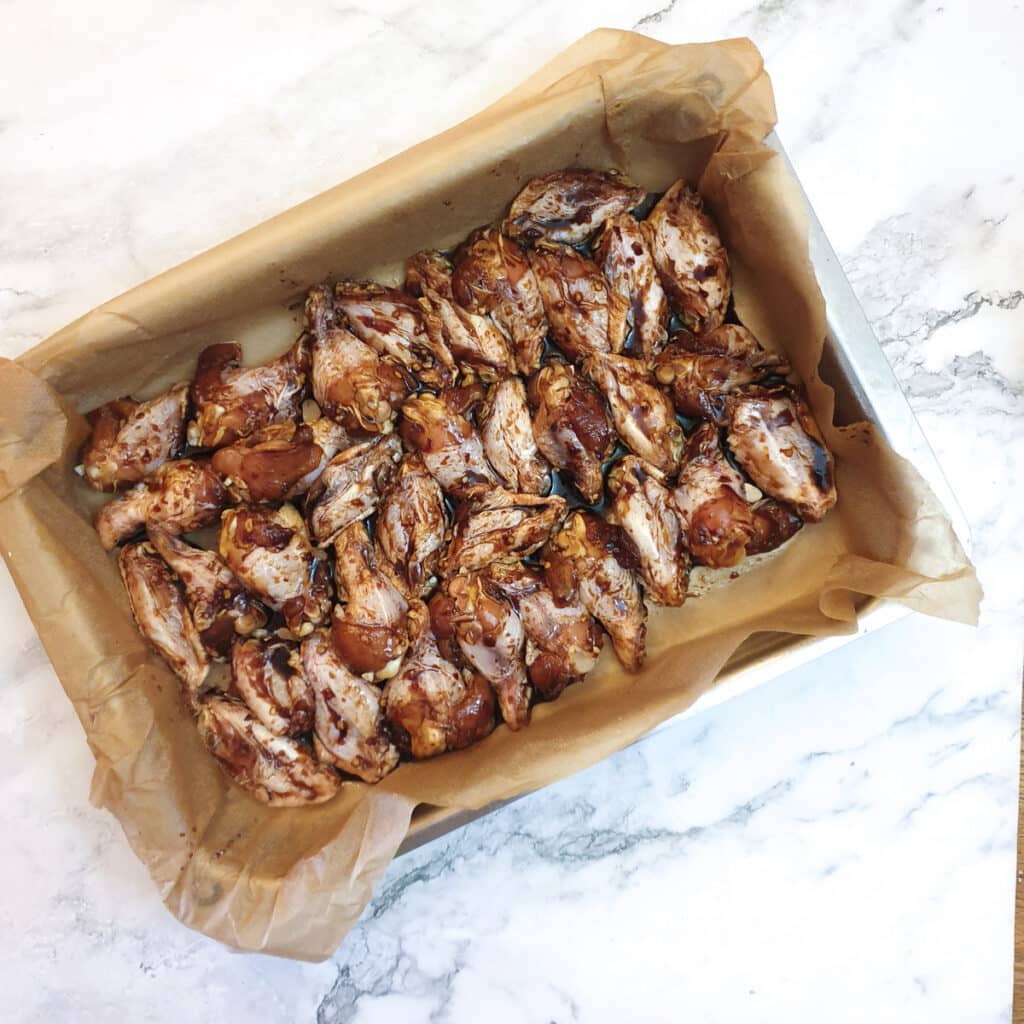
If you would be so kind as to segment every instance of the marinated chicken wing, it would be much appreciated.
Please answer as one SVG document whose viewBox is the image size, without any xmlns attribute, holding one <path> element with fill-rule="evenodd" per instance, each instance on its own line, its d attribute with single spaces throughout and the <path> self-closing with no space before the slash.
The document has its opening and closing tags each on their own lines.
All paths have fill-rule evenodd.
<svg viewBox="0 0 1024 1024">
<path fill-rule="evenodd" d="M 344 315 L 352 332 L 382 356 L 389 356 L 412 374 L 413 378 L 428 387 L 438 389 L 454 384 L 457 374 L 456 364 L 446 345 L 438 344 L 428 333 L 418 301 L 408 293 L 371 282 L 349 282 L 340 282 L 335 289 L 335 304 Z"/>
<path fill-rule="evenodd" d="M 275 510 L 264 506 L 231 508 L 222 517 L 219 543 L 220 555 L 245 587 L 271 608 L 281 613 L 292 636 L 302 638 L 326 620 L 331 610 L 331 597 L 327 567 L 314 554 L 302 518 L 293 505 L 286 504 Z"/>
<path fill-rule="evenodd" d="M 626 456 L 609 471 L 608 486 L 612 501 L 607 516 L 608 521 L 621 527 L 627 533 L 636 549 L 648 599 L 658 604 L 669 606 L 682 606 L 687 594 L 689 562 L 682 529 L 675 509 L 671 491 L 666 487 L 664 474 L 634 456 Z"/>
<path fill-rule="evenodd" d="M 234 687 L 252 712 L 268 730 L 279 736 L 297 736 L 312 730 L 314 715 L 314 698 L 312 688 L 304 674 L 300 650 L 296 645 L 278 641 L 266 641 L 250 639 L 235 644 L 232 651 L 232 676 Z"/>
<path fill-rule="evenodd" d="M 485 458 L 480 436 L 467 418 L 458 410 L 457 397 L 446 391 L 440 396 L 424 393 L 413 396 L 404 404 L 399 428 L 402 440 L 412 449 L 421 453 L 426 468 L 444 490 L 456 497 L 461 497 L 472 487 L 481 484 L 498 485 L 498 479 Z"/>
<path fill-rule="evenodd" d="M 335 578 L 338 597 L 343 604 L 335 606 L 332 624 L 332 637 L 337 653 L 348 668 L 357 674 L 375 680 L 388 679 L 396 673 L 408 644 L 407 616 L 409 604 L 386 574 L 378 571 L 377 560 L 365 523 L 357 521 L 344 529 L 335 541 Z"/>
<path fill-rule="evenodd" d="M 320 629 L 302 642 L 302 657 L 305 673 L 313 688 L 315 698 L 314 747 L 320 760 L 370 783 L 377 782 L 398 765 L 399 753 L 388 736 L 383 714 L 380 689 L 349 671 L 339 658 L 326 631 Z"/>
<path fill-rule="evenodd" d="M 382 437 L 347 448 L 330 461 L 310 489 L 305 502 L 305 515 L 313 542 L 320 546 L 328 545 L 347 525 L 370 516 L 377 507 L 382 491 L 389 481 L 402 454 L 402 446 L 394 434 Z"/>
<path fill-rule="evenodd" d="M 648 364 L 643 360 L 598 353 L 584 363 L 583 370 L 593 380 L 608 402 L 612 421 L 621 440 L 634 453 L 666 474 L 674 473 L 682 453 L 685 438 L 670 400 L 654 383 Z"/>
<path fill-rule="evenodd" d="M 639 206 L 647 198 L 644 190 L 619 173 L 570 168 L 531 179 L 513 201 L 502 230 L 511 237 L 529 245 L 540 239 L 575 245 L 585 242 L 609 219 Z"/>
<path fill-rule="evenodd" d="M 603 483 L 603 464 L 614 452 L 617 437 L 608 418 L 604 400 L 592 384 L 572 367 L 558 361 L 551 361 L 531 378 L 528 389 L 529 399 L 534 408 L 533 433 L 539 450 L 552 465 L 566 474 L 587 504 L 596 504 L 601 500 Z"/>
<path fill-rule="evenodd" d="M 150 543 L 183 583 L 193 623 L 209 656 L 220 661 L 226 659 L 236 637 L 247 636 L 263 628 L 267 622 L 267 616 L 263 608 L 251 597 L 217 554 L 191 545 L 158 527 L 150 526 L 147 533 Z"/>
<path fill-rule="evenodd" d="M 132 615 L 139 630 L 148 643 L 165 661 L 182 682 L 184 696 L 190 708 L 194 708 L 208 672 L 209 663 L 199 635 L 193 622 L 180 586 L 170 569 L 149 543 L 144 542 L 126 546 L 118 554 L 118 564 L 121 577 L 127 592 Z"/>
<path fill-rule="evenodd" d="M 95 527 L 104 548 L 108 551 L 147 525 L 157 525 L 172 533 L 187 532 L 214 523 L 226 504 L 227 496 L 220 479 L 208 461 L 182 459 L 165 463 L 144 480 L 103 506 L 96 515 Z"/>
<path fill-rule="evenodd" d="M 519 373 L 529 374 L 539 367 L 548 325 L 537 281 L 523 250 L 512 240 L 493 228 L 484 228 L 476 230 L 457 251 L 452 278 L 452 288 L 455 301 L 470 313 L 490 316 L 510 341 Z"/>
<path fill-rule="evenodd" d="M 493 687 L 503 719 L 510 729 L 516 730 L 528 723 L 531 692 L 524 659 L 525 635 L 519 615 L 497 588 L 477 572 L 448 578 L 430 601 L 430 616 L 434 632 L 443 651 L 445 641 L 456 643 L 462 655 Z"/>
<path fill-rule="evenodd" d="M 798 532 L 803 525 L 803 521 L 791 507 L 772 498 L 765 498 L 754 503 L 752 508 L 753 516 L 753 532 L 746 550 L 747 555 L 755 555 L 775 550 Z"/>
<path fill-rule="evenodd" d="M 356 435 L 384 434 L 392 431 L 399 407 L 414 387 L 400 364 L 387 357 L 382 357 L 369 345 L 362 341 L 342 324 L 335 308 L 331 289 L 322 285 L 311 289 L 307 297 L 305 311 L 307 329 L 312 335 L 312 395 L 327 416 L 339 422 L 347 430 Z"/>
<path fill-rule="evenodd" d="M 305 393 L 310 364 L 308 337 L 304 335 L 284 354 L 270 363 L 253 367 L 240 368 L 241 349 L 237 344 L 225 343 L 210 346 L 200 353 L 191 392 L 194 415 L 187 428 L 187 443 L 196 448 L 213 448 L 229 444 L 263 426 L 297 418 Z"/>
<path fill-rule="evenodd" d="M 492 563 L 486 570 L 487 577 L 515 607 L 522 621 L 526 638 L 525 659 L 530 681 L 541 700 L 555 700 L 569 684 L 583 678 L 596 664 L 603 645 L 603 633 L 595 620 L 576 598 L 563 603 L 557 602 L 541 571 L 511 560 Z"/>
<path fill-rule="evenodd" d="M 669 188 L 644 223 L 644 233 L 669 302 L 691 331 L 699 334 L 712 330 L 722 323 L 731 293 L 729 261 L 716 225 L 705 211 L 700 197 L 679 180 Z"/>
<path fill-rule="evenodd" d="M 822 519 L 836 502 L 833 458 L 806 403 L 788 388 L 781 387 L 774 389 L 753 389 L 730 396 L 726 408 L 728 431 L 727 441 L 738 463 L 760 489 L 772 497 L 792 505 L 804 520 L 816 522 Z"/>
<path fill-rule="evenodd" d="M 646 609 L 635 573 L 639 568 L 639 559 L 633 543 L 621 528 L 586 512 L 576 511 L 570 516 L 544 549 L 541 556 L 547 582 L 558 602 L 579 601 L 604 627 L 610 635 L 618 660 L 630 671 L 639 670 L 644 661 L 646 642 Z"/>
<path fill-rule="evenodd" d="M 188 384 L 180 384 L 157 398 L 141 403 L 125 398 L 114 400 L 90 412 L 87 417 L 92 430 L 82 452 L 82 470 L 84 478 L 93 488 L 103 491 L 116 490 L 120 485 L 138 482 L 178 454 L 182 444 L 188 400 Z"/>
<path fill-rule="evenodd" d="M 466 747 L 488 735 L 494 727 L 495 699 L 489 683 L 478 673 L 457 667 L 442 657 L 432 631 L 430 617 L 425 605 L 416 601 L 409 610 L 409 622 L 412 639 L 410 650 L 398 673 L 384 688 L 385 714 L 398 749 L 419 759 Z"/>
<path fill-rule="evenodd" d="M 610 287 L 598 265 L 572 248 L 545 244 L 530 252 L 530 263 L 538 282 L 553 341 L 571 360 L 580 361 L 595 352 L 620 352 L 625 344 L 630 299 Z"/>
<path fill-rule="evenodd" d="M 478 414 L 483 451 L 505 487 L 511 490 L 543 495 L 551 489 L 551 468 L 540 452 L 534 436 L 525 385 L 520 377 L 510 377 L 491 386 L 486 399 Z"/>
<path fill-rule="evenodd" d="M 628 298 L 629 304 L 626 315 L 626 327 L 632 334 L 629 343 L 630 353 L 649 359 L 654 357 L 663 347 L 667 337 L 668 303 L 639 223 L 630 213 L 623 213 L 606 222 L 595 251 L 595 258 L 612 290 Z"/>
<path fill-rule="evenodd" d="M 202 702 L 197 723 L 200 734 L 207 748 L 231 780 L 259 800 L 271 806 L 288 807 L 321 803 L 335 796 L 342 782 L 331 768 L 317 762 L 306 746 L 296 739 L 274 734 L 240 701 L 213 695 Z"/>
</svg>

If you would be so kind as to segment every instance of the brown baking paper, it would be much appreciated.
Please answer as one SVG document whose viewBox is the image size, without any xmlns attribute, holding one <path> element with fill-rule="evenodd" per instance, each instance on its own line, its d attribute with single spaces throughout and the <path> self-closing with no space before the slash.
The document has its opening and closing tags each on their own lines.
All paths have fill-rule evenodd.
<svg viewBox="0 0 1024 1024">
<path fill-rule="evenodd" d="M 781 161 L 760 142 L 776 121 L 772 93 L 759 52 L 747 39 L 673 48 L 627 32 L 597 31 L 577 43 L 517 90 L 475 118 L 140 286 L 92 312 L 0 370 L 0 539 L 8 566 L 97 758 L 92 798 L 115 814 L 172 912 L 186 924 L 238 948 L 313 960 L 328 957 L 357 919 L 406 833 L 416 805 L 432 805 L 430 816 L 487 804 L 554 781 L 621 749 L 698 698 L 741 644 L 768 630 L 822 636 L 853 631 L 864 595 L 886 596 L 931 614 L 973 622 L 980 597 L 975 576 L 940 505 L 912 466 L 893 454 L 870 426 L 832 427 L 833 393 L 816 375 L 825 331 L 824 304 L 808 260 L 804 201 Z M 169 670 L 148 650 L 134 627 L 112 557 L 103 552 L 89 522 L 97 502 L 72 471 L 84 428 L 79 413 L 123 393 L 143 398 L 192 373 L 197 352 L 208 343 L 237 338 L 252 362 L 284 349 L 296 335 L 301 294 L 324 277 L 399 278 L 404 257 L 421 248 L 451 246 L 479 224 L 495 220 L 528 177 L 571 164 L 620 169 L 653 191 L 681 176 L 698 182 L 721 226 L 732 254 L 737 312 L 767 344 L 783 349 L 807 386 L 812 406 L 837 457 L 838 507 L 822 524 L 808 527 L 778 553 L 749 560 L 740 574 L 695 572 L 696 596 L 680 609 L 651 611 L 648 667 L 636 676 L 624 674 L 607 650 L 595 672 L 555 703 L 536 707 L 530 728 L 515 735 L 503 727 L 473 749 L 400 768 L 375 788 L 349 782 L 336 800 L 313 808 L 272 810 L 229 785 L 203 747 Z"/>
</svg>

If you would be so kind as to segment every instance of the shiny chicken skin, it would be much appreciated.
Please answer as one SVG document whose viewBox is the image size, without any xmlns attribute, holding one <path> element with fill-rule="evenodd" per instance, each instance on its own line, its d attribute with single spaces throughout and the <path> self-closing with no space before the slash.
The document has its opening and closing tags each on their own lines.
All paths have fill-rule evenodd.
<svg viewBox="0 0 1024 1024">
<path fill-rule="evenodd" d="M 197 727 L 204 743 L 231 781 L 262 802 L 275 807 L 291 807 L 321 803 L 335 796 L 342 782 L 332 769 L 318 762 L 305 745 L 295 739 L 272 732 L 242 702 L 219 696 L 209 696 L 200 705 Z"/>
<path fill-rule="evenodd" d="M 107 551 L 137 533 L 146 525 L 155 525 L 173 533 L 184 533 L 214 523 L 227 503 L 227 495 L 221 480 L 208 461 L 182 459 L 166 463 L 141 482 L 103 506 L 97 513 L 95 525 L 101 543 Z"/>
<path fill-rule="evenodd" d="M 494 228 L 482 228 L 473 233 L 456 253 L 452 278 L 452 290 L 455 301 L 468 312 L 481 315 L 489 315 L 509 340 L 518 372 L 528 375 L 539 367 L 548 326 L 538 283 L 525 254 L 518 244 Z"/>
<path fill-rule="evenodd" d="M 629 298 L 611 288 L 597 264 L 568 246 L 544 245 L 530 252 L 530 263 L 536 276 L 550 327 L 551 338 L 571 360 L 580 361 L 592 353 L 621 352 L 626 339 Z"/>
<path fill-rule="evenodd" d="M 266 605 L 283 615 L 288 632 L 294 637 L 303 637 L 326 620 L 331 610 L 330 586 L 326 566 L 314 554 L 301 516 L 291 504 L 274 509 L 263 506 L 231 508 L 222 517 L 219 544 L 220 555 L 237 578 Z"/>
<path fill-rule="evenodd" d="M 628 671 L 637 671 L 642 667 L 646 648 L 646 609 L 636 575 L 640 561 L 631 540 L 621 528 L 605 521 L 590 513 L 578 511 L 571 514 L 540 555 L 547 582 L 558 602 L 579 601 L 604 627 L 610 636 L 618 659 Z"/>
<path fill-rule="evenodd" d="M 685 437 L 670 400 L 656 385 L 646 362 L 628 357 L 599 354 L 589 358 L 582 368 L 607 399 L 611 419 L 619 438 L 635 454 L 668 475 L 674 473 L 682 453 Z"/>
<path fill-rule="evenodd" d="M 343 603 L 335 606 L 331 630 L 333 643 L 340 658 L 352 672 L 376 681 L 389 678 L 396 673 L 408 645 L 407 617 L 409 604 L 387 574 L 379 571 L 373 545 L 364 522 L 358 521 L 345 528 L 335 541 L 335 579 L 338 598 Z"/>
<path fill-rule="evenodd" d="M 670 305 L 681 317 L 688 329 L 698 334 L 710 331 L 722 324 L 731 294 L 731 282 L 728 256 L 715 223 L 705 211 L 700 197 L 680 179 L 670 187 L 643 224 L 643 230 Z"/>
<path fill-rule="evenodd" d="M 234 688 L 251 711 L 268 730 L 277 736 L 297 736 L 310 731 L 313 725 L 314 707 L 313 690 L 304 674 L 299 646 L 287 642 L 250 639 L 235 644 L 232 651 L 232 680 Z"/>
<path fill-rule="evenodd" d="M 200 637 L 192 620 L 180 585 L 167 565 L 149 543 L 142 542 L 123 547 L 118 556 L 118 566 L 128 597 L 133 618 L 140 632 L 151 648 L 160 655 L 182 683 L 182 692 L 189 707 L 194 708 L 208 673 L 209 662 Z"/>
<path fill-rule="evenodd" d="M 682 529 L 673 501 L 672 493 L 666 485 L 664 476 L 654 467 L 633 456 L 625 456 L 609 471 L 608 488 L 612 500 L 607 516 L 608 521 L 619 526 L 628 534 L 637 552 L 647 598 L 661 606 L 682 606 L 687 594 L 689 560 Z"/>
<path fill-rule="evenodd" d="M 195 547 L 158 527 L 151 526 L 148 531 L 149 542 L 182 582 L 193 623 L 210 658 L 226 660 L 236 637 L 244 637 L 264 628 L 267 622 L 266 612 L 248 593 L 220 557 L 214 552 Z"/>
<path fill-rule="evenodd" d="M 819 522 L 834 505 L 837 499 L 833 458 L 808 407 L 803 399 L 787 388 L 753 389 L 730 396 L 726 408 L 727 440 L 737 462 L 761 490 L 772 497 L 793 506 L 805 521 Z"/>
<path fill-rule="evenodd" d="M 505 487 L 511 490 L 541 495 L 546 494 L 551 487 L 551 467 L 540 452 L 534 434 L 525 385 L 520 377 L 510 377 L 491 386 L 477 416 L 484 453 Z"/>
<path fill-rule="evenodd" d="M 572 367 L 556 360 L 550 362 L 531 378 L 528 387 L 528 398 L 534 409 L 533 432 L 539 451 L 556 468 L 564 472 L 587 504 L 596 504 L 601 500 L 603 483 L 603 463 L 612 456 L 617 438 L 608 416 L 603 398 L 590 382 Z"/>
<path fill-rule="evenodd" d="M 141 403 L 125 398 L 114 400 L 94 410 L 86 416 L 92 431 L 82 451 L 82 472 L 87 484 L 100 491 L 112 491 L 124 485 L 136 483 L 177 455 L 182 447 L 188 399 L 188 384 L 179 384 L 161 396 Z"/>
<path fill-rule="evenodd" d="M 646 198 L 646 191 L 615 171 L 603 172 L 593 170 L 569 168 L 532 179 L 524 187 L 512 203 L 502 230 L 510 237 L 529 245 L 541 239 L 572 245 L 584 244 L 609 219 L 639 206 Z"/>
<path fill-rule="evenodd" d="M 495 719 L 495 697 L 490 685 L 482 675 L 465 668 L 458 668 L 442 656 L 432 631 L 429 613 L 425 605 L 418 601 L 410 608 L 409 623 L 412 640 L 409 652 L 396 676 L 384 688 L 385 714 L 398 749 L 418 759 L 428 758 L 450 750 L 462 749 L 483 738 L 493 730 Z"/>
<path fill-rule="evenodd" d="M 327 632 L 320 629 L 302 642 L 302 658 L 305 674 L 312 686 L 315 699 L 314 748 L 320 760 L 369 783 L 377 782 L 397 766 L 399 755 L 387 732 L 383 713 L 380 688 L 349 671 L 339 658 Z"/>
<path fill-rule="evenodd" d="M 304 398 L 310 367 L 309 339 L 304 334 L 285 354 L 266 364 L 244 368 L 240 366 L 241 350 L 237 344 L 223 343 L 210 346 L 200 353 L 191 392 L 194 415 L 187 428 L 187 443 L 196 448 L 214 448 L 229 444 L 267 425 L 297 418 Z"/>
<path fill-rule="evenodd" d="M 668 303 L 640 224 L 631 214 L 625 213 L 607 220 L 595 250 L 595 259 L 614 292 L 627 297 L 626 328 L 631 332 L 630 353 L 651 359 L 664 347 L 667 336 Z"/>
</svg>

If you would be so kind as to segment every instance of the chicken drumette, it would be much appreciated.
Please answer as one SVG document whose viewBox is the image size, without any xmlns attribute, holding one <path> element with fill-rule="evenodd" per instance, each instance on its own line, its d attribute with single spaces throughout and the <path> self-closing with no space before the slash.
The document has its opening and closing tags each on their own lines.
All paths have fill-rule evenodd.
<svg viewBox="0 0 1024 1024">
<path fill-rule="evenodd" d="M 525 385 L 520 377 L 510 377 L 491 386 L 477 416 L 484 453 L 505 486 L 511 490 L 543 495 L 549 491 L 551 484 L 551 468 L 539 451 L 533 430 Z"/>
<path fill-rule="evenodd" d="M 297 645 L 280 641 L 266 641 L 251 639 L 235 643 L 232 652 L 232 678 L 234 687 L 250 709 L 267 729 L 279 736 L 297 736 L 312 730 L 314 715 L 314 700 L 312 688 L 304 674 L 300 650 Z"/>
</svg>

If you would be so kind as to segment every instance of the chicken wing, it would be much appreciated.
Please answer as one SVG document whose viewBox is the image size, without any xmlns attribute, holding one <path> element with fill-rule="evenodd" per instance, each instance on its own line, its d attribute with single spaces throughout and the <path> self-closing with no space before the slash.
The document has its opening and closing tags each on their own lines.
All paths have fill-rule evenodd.
<svg viewBox="0 0 1024 1024">
<path fill-rule="evenodd" d="M 575 245 L 585 243 L 606 220 L 639 206 L 646 199 L 646 191 L 616 171 L 604 172 L 570 168 L 531 179 L 514 199 L 502 230 L 512 238 L 529 245 L 541 239 Z"/>
<path fill-rule="evenodd" d="M 297 736 L 312 730 L 315 704 L 312 688 L 304 674 L 300 650 L 296 645 L 278 641 L 266 641 L 250 639 L 235 644 L 232 651 L 232 676 L 234 687 L 247 706 L 266 728 L 277 736 Z"/>
<path fill-rule="evenodd" d="M 191 545 L 158 527 L 150 526 L 148 532 L 149 542 L 182 582 L 193 623 L 209 656 L 218 660 L 226 659 L 236 637 L 248 636 L 266 626 L 267 616 L 264 610 L 248 593 L 217 554 Z"/>
<path fill-rule="evenodd" d="M 394 739 L 399 749 L 417 759 L 431 757 L 449 750 L 463 749 L 492 732 L 495 716 L 495 697 L 489 684 L 480 673 L 458 668 L 441 656 L 432 629 L 427 607 L 417 600 L 409 610 L 409 622 L 412 639 L 410 650 L 398 673 L 384 688 L 385 713 Z"/>
<path fill-rule="evenodd" d="M 793 508 L 772 498 L 766 498 L 753 503 L 753 532 L 746 549 L 747 555 L 755 555 L 774 550 L 791 538 L 803 527 L 803 521 Z"/>
<path fill-rule="evenodd" d="M 539 451 L 556 468 L 563 471 L 588 505 L 601 501 L 603 482 L 603 464 L 613 454 L 617 438 L 608 417 L 604 400 L 598 390 L 572 367 L 554 359 L 530 379 L 527 395 L 534 408 L 533 432 Z"/>
<path fill-rule="evenodd" d="M 630 213 L 623 213 L 606 221 L 595 251 L 595 259 L 613 291 L 628 298 L 629 304 L 626 314 L 626 329 L 632 333 L 628 346 L 631 353 L 650 360 L 663 348 L 667 337 L 668 303 L 639 222 Z"/>
<path fill-rule="evenodd" d="M 816 522 L 823 518 L 836 502 L 833 458 L 808 407 L 803 399 L 786 387 L 770 389 L 752 389 L 729 396 L 726 408 L 728 431 L 727 441 L 738 463 L 760 489 L 772 497 L 792 505 L 804 520 Z"/>
<path fill-rule="evenodd" d="M 625 456 L 611 470 L 608 477 L 608 489 L 613 499 L 606 518 L 626 531 L 637 551 L 647 598 L 660 605 L 682 606 L 687 594 L 689 561 L 683 533 L 670 491 L 665 484 L 664 474 L 634 456 Z"/>
<path fill-rule="evenodd" d="M 328 545 L 347 525 L 370 516 L 376 510 L 382 491 L 392 476 L 402 454 L 401 442 L 393 435 L 387 435 L 355 445 L 344 450 L 330 461 L 310 489 L 305 502 L 305 516 L 313 542 L 320 546 Z"/>
<path fill-rule="evenodd" d="M 370 783 L 377 782 L 398 765 L 399 753 L 387 734 L 379 688 L 349 671 L 339 658 L 326 631 L 320 629 L 302 642 L 302 659 L 305 673 L 313 688 L 315 699 L 314 748 L 320 760 Z"/>
<path fill-rule="evenodd" d="M 604 627 L 610 635 L 617 657 L 627 670 L 636 671 L 642 666 L 645 654 L 647 612 L 635 573 L 640 567 L 639 557 L 631 540 L 621 528 L 587 512 L 573 512 L 542 552 L 541 559 L 548 585 L 559 603 L 578 600 Z"/>
<path fill-rule="evenodd" d="M 194 709 L 209 670 L 209 663 L 198 632 L 193 622 L 180 586 L 170 569 L 149 543 L 142 542 L 123 547 L 118 556 L 118 568 L 128 596 L 131 612 L 138 629 L 148 643 L 164 660 L 182 683 L 184 697 L 189 707 Z"/>
<path fill-rule="evenodd" d="M 616 431 L 625 445 L 642 459 L 667 474 L 674 473 L 682 453 L 685 438 L 671 401 L 655 384 L 648 364 L 642 360 L 606 354 L 597 354 L 587 359 L 582 368 L 605 396 Z"/>
<path fill-rule="evenodd" d="M 317 762 L 307 747 L 295 739 L 273 733 L 240 701 L 218 696 L 205 698 L 200 708 L 197 726 L 204 743 L 231 781 L 262 802 L 274 807 L 289 807 L 321 803 L 334 796 L 341 785 L 340 777 L 330 768 Z"/>
<path fill-rule="evenodd" d="M 142 403 L 125 398 L 109 402 L 89 413 L 87 419 L 92 429 L 82 452 L 82 472 L 87 483 L 97 490 L 112 491 L 122 485 L 138 482 L 179 453 L 184 435 L 184 424 L 188 401 L 188 384 L 179 384 L 161 396 Z"/>
<path fill-rule="evenodd" d="M 231 443 L 263 426 L 297 418 L 304 398 L 310 366 L 309 339 L 303 334 L 289 350 L 272 362 L 254 367 L 240 368 L 241 348 L 235 343 L 214 344 L 200 353 L 191 392 L 194 415 L 187 428 L 187 443 L 196 448 L 214 448 Z"/>
<path fill-rule="evenodd" d="M 271 608 L 283 615 L 287 629 L 293 637 L 305 636 L 327 619 L 331 609 L 330 585 L 326 565 L 314 554 L 301 516 L 293 505 L 286 504 L 275 510 L 264 506 L 231 508 L 222 517 L 219 543 L 220 555 L 245 587 Z"/>
<path fill-rule="evenodd" d="M 470 313 L 490 316 L 510 341 L 519 373 L 528 374 L 539 368 L 548 325 L 537 281 L 523 250 L 512 240 L 493 228 L 482 228 L 474 232 L 456 252 L 452 280 L 452 290 L 455 301 Z"/>
<path fill-rule="evenodd" d="M 669 188 L 644 223 L 643 230 L 669 303 L 693 333 L 705 333 L 722 324 L 731 293 L 729 259 L 715 223 L 705 211 L 700 196 L 688 188 L 682 179 Z"/>
<path fill-rule="evenodd" d="M 511 490 L 543 495 L 551 489 L 551 468 L 539 451 L 534 435 L 525 386 L 520 377 L 510 377 L 491 386 L 486 400 L 477 415 L 484 453 L 505 487 Z"/>
<path fill-rule="evenodd" d="M 530 264 L 536 276 L 553 340 L 571 360 L 580 361 L 595 352 L 620 352 L 625 344 L 630 299 L 610 288 L 597 264 L 568 246 L 542 244 L 530 252 Z"/>
<path fill-rule="evenodd" d="M 136 533 L 145 525 L 157 525 L 172 533 L 187 532 L 214 523 L 227 502 L 227 494 L 220 479 L 207 460 L 182 460 L 165 463 L 144 480 L 100 508 L 95 519 L 95 527 L 104 548 L 109 550 Z"/>
</svg>

